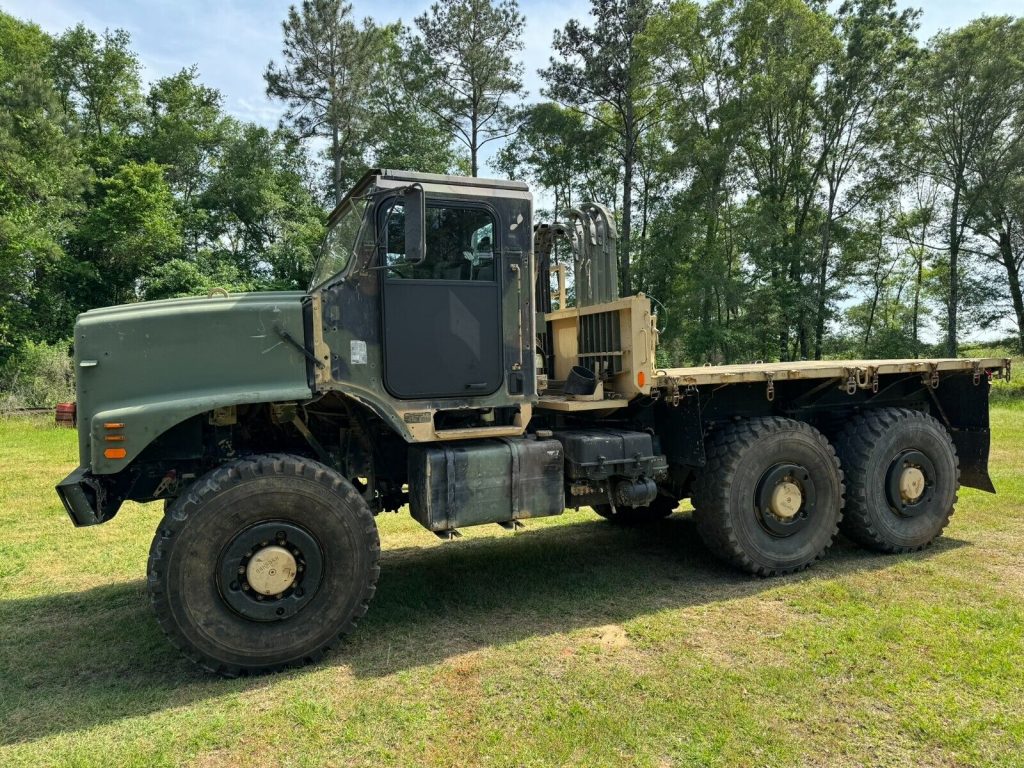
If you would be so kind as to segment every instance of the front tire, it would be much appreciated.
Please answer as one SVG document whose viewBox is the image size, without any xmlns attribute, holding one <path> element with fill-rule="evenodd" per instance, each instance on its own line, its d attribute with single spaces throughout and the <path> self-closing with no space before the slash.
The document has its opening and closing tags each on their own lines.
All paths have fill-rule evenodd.
<svg viewBox="0 0 1024 768">
<path fill-rule="evenodd" d="M 707 442 L 707 463 L 696 482 L 693 499 L 695 521 L 701 538 L 714 554 L 744 571 L 763 576 L 791 573 L 807 567 L 825 553 L 835 539 L 842 516 L 844 485 L 836 453 L 822 434 L 806 423 L 775 417 L 749 419 L 724 428 Z"/>
<path fill-rule="evenodd" d="M 203 476 L 170 506 L 156 533 L 149 556 L 148 589 L 159 623 L 172 642 L 201 667 L 224 676 L 275 671 L 319 660 L 365 614 L 379 575 L 380 544 L 374 518 L 364 500 L 344 477 L 318 462 L 293 455 L 272 454 L 230 462 Z"/>
<path fill-rule="evenodd" d="M 839 454 L 848 478 L 848 490 L 846 516 L 841 527 L 842 532 L 853 541 L 871 550 L 888 553 L 903 553 L 923 549 L 940 535 L 952 515 L 959 487 L 958 457 L 949 434 L 942 424 L 928 414 L 903 408 L 886 408 L 864 413 L 852 419 L 837 438 Z"/>
</svg>

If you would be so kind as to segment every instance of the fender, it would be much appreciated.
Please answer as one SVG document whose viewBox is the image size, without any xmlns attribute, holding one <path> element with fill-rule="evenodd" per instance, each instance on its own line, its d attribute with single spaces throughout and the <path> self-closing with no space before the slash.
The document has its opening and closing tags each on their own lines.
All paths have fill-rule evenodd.
<svg viewBox="0 0 1024 768">
<path fill-rule="evenodd" d="M 75 332 L 75 361 L 78 395 L 80 464 L 96 476 L 119 473 L 157 437 L 185 419 L 222 406 L 264 402 L 309 400 L 312 395 L 304 350 L 286 338 L 304 338 L 303 305 L 307 295 L 300 292 L 271 292 L 202 298 L 175 299 L 93 310 L 78 317 Z"/>
</svg>

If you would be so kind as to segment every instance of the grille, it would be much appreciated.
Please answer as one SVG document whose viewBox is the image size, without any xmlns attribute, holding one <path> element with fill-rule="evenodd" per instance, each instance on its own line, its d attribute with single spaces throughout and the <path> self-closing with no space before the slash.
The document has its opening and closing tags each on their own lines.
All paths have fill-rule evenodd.
<svg viewBox="0 0 1024 768">
<path fill-rule="evenodd" d="M 580 316 L 579 337 L 579 364 L 591 370 L 601 378 L 607 378 L 623 371 L 620 324 L 618 311 L 589 314 Z"/>
</svg>

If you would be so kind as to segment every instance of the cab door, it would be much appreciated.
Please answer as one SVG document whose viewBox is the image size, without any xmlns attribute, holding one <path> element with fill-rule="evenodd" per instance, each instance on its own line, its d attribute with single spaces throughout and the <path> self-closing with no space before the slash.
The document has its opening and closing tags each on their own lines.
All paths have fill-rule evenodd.
<svg viewBox="0 0 1024 768">
<path fill-rule="evenodd" d="M 499 245 L 495 240 L 499 228 L 493 210 L 479 203 L 453 200 L 430 200 L 425 207 L 425 258 L 416 265 L 405 259 L 405 211 L 401 199 L 380 206 L 378 228 L 384 237 L 381 246 L 381 280 L 384 352 L 384 384 L 389 393 L 401 399 L 462 398 L 492 394 L 503 382 Z"/>
</svg>

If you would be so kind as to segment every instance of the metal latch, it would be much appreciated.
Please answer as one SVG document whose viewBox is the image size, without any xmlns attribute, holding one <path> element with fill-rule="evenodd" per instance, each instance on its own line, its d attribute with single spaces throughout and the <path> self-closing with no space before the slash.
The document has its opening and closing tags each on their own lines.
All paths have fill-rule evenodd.
<svg viewBox="0 0 1024 768">
<path fill-rule="evenodd" d="M 857 373 L 858 369 L 846 369 L 847 375 L 845 386 L 845 391 L 847 395 L 854 395 L 857 390 Z"/>
</svg>

